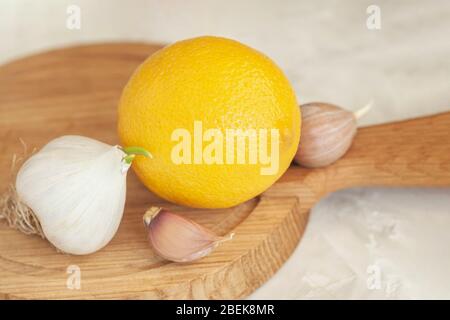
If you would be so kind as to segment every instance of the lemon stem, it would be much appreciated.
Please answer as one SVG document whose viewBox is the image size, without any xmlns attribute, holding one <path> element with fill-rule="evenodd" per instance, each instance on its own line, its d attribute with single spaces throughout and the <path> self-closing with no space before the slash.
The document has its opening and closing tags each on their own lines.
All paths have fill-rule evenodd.
<svg viewBox="0 0 450 320">
<path fill-rule="evenodd" d="M 132 146 L 128 147 L 121 147 L 122 151 L 127 155 L 123 158 L 124 163 L 131 164 L 135 157 L 138 155 L 144 156 L 148 158 L 152 158 L 152 154 L 144 148 L 135 146 Z"/>
</svg>

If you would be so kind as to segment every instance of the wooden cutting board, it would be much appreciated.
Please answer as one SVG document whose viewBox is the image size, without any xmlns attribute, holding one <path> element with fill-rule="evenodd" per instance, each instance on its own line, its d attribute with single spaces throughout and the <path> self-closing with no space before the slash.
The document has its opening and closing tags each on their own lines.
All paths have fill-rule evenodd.
<svg viewBox="0 0 450 320">
<path fill-rule="evenodd" d="M 259 197 L 236 207 L 224 210 L 199 210 L 175 206 L 159 199 L 144 188 L 131 172 L 128 178 L 128 191 L 125 215 L 117 234 L 105 248 L 94 254 L 86 256 L 74 256 L 57 253 L 46 241 L 34 236 L 27 236 L 9 228 L 0 221 L 0 299 L 27 298 L 90 298 L 225 299 L 244 298 L 268 279 L 286 260 L 297 245 L 304 231 L 310 209 L 323 196 L 332 191 L 346 187 L 375 185 L 394 186 L 450 186 L 450 113 L 413 120 L 365 128 L 359 131 L 352 147 L 345 157 L 333 165 L 322 169 L 310 170 L 292 166 L 278 182 Z M 116 144 L 116 107 L 122 88 L 137 65 L 160 47 L 155 45 L 135 44 L 106 44 L 70 48 L 48 52 L 19 60 L 0 67 L 0 190 L 4 191 L 12 179 L 9 174 L 13 154 L 22 155 L 21 138 L 29 148 L 40 147 L 57 136 L 69 134 L 85 135 L 112 144 Z M 141 216 L 150 205 L 163 205 L 192 218 L 221 234 L 235 232 L 235 238 L 221 246 L 209 256 L 194 263 L 184 264 L 167 262 L 154 255 L 147 243 Z M 77 267 L 80 271 L 81 289 L 68 286 Z"/>
</svg>

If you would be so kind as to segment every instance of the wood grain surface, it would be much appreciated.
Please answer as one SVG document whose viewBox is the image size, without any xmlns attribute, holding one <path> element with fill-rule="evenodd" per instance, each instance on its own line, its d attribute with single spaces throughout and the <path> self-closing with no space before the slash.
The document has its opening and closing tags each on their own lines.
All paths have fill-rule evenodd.
<svg viewBox="0 0 450 320">
<path fill-rule="evenodd" d="M 375 185 L 396 186 L 450 186 L 450 113 L 425 118 L 360 129 L 352 147 L 343 159 L 324 169 L 306 169 L 292 166 L 280 180 L 262 195 L 236 207 L 222 210 L 202 210 L 179 207 L 159 199 L 143 187 L 133 173 L 129 173 L 126 211 L 118 232 L 110 244 L 95 254 L 84 256 L 74 256 L 57 253 L 46 241 L 35 236 L 27 236 L 9 228 L 0 221 L 0 298 L 7 299 L 25 298 L 30 299 L 48 298 L 63 299 L 89 298 L 138 299 L 232 299 L 245 297 L 270 277 L 283 263 L 295 248 L 305 228 L 310 209 L 324 195 L 340 188 Z M 122 88 L 137 65 L 160 46 L 140 44 L 103 44 L 57 50 L 25 58 L 0 67 L 0 190 L 4 191 L 14 178 L 10 175 L 12 154 L 23 155 L 22 139 L 29 149 L 38 148 L 55 137 L 66 134 L 85 135 L 112 144 L 116 144 L 116 107 Z M 235 232 L 235 239 L 223 244 L 210 255 L 196 262 L 185 264 L 167 262 L 154 255 L 148 245 L 141 219 L 144 212 L 151 205 L 162 205 L 189 217 L 221 234 Z M 77 290 L 67 288 L 67 268 L 72 265 L 79 266 L 81 273 L 81 288 Z"/>
</svg>

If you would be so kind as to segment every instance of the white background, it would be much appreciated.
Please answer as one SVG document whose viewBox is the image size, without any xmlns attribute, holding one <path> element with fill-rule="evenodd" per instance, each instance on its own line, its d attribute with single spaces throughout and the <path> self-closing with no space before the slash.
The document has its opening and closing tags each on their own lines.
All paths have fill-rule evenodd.
<svg viewBox="0 0 450 320">
<path fill-rule="evenodd" d="M 230 37 L 245 43 L 267 54 L 280 65 L 294 85 L 300 104 L 315 100 L 333 102 L 353 111 L 373 100 L 374 108 L 360 123 L 366 125 L 408 118 L 450 110 L 450 2 L 410 0 L 384 1 L 263 1 L 249 0 L 217 1 L 73 0 L 0 0 L 0 63 L 52 48 L 82 43 L 113 41 L 141 41 L 169 43 L 180 39 L 207 34 Z M 359 189 L 340 192 L 323 201 L 315 208 L 305 237 L 293 256 L 278 274 L 252 296 L 256 298 L 421 298 L 425 297 L 450 298 L 450 253 L 443 251 L 442 243 L 450 244 L 450 190 L 407 190 Z M 66 8 L 73 3 L 81 8 L 81 30 L 67 30 L 66 25 Z M 368 30 L 366 9 L 372 3 L 381 8 L 381 30 Z M 382 275 L 382 289 L 367 290 L 367 266 L 378 265 Z M 394 238 L 385 228 L 398 230 Z"/>
</svg>

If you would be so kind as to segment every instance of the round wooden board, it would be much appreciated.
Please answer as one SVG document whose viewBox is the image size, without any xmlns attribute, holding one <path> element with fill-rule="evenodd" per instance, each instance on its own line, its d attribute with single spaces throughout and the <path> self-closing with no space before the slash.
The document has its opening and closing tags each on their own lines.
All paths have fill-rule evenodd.
<svg viewBox="0 0 450 320">
<path fill-rule="evenodd" d="M 236 207 L 224 210 L 200 210 L 178 207 L 159 199 L 143 187 L 131 171 L 128 178 L 127 200 L 125 214 L 117 234 L 109 244 L 97 253 L 85 256 L 75 256 L 58 253 L 48 242 L 36 236 L 26 236 L 0 222 L 0 297 L 6 299 L 25 298 L 30 299 L 53 298 L 57 299 L 88 298 L 226 299 L 244 298 L 270 277 L 289 256 L 297 244 L 306 224 L 309 208 L 316 199 L 305 194 L 305 209 L 300 209 L 298 199 L 292 196 L 260 197 Z M 148 56 L 161 46 L 138 44 L 105 44 L 77 47 L 52 51 L 22 59 L 0 67 L 0 171 L 1 175 L 0 190 L 4 192 L 13 179 L 10 175 L 12 157 L 23 155 L 22 139 L 28 149 L 39 148 L 55 137 L 70 134 L 84 135 L 112 144 L 117 144 L 116 127 L 116 107 L 122 89 L 134 69 Z M 210 255 L 194 263 L 184 264 L 168 262 L 154 255 L 146 240 L 146 235 L 142 222 L 142 215 L 150 205 L 166 206 L 211 228 L 220 234 L 235 232 L 234 239 L 223 244 Z M 80 270 L 81 288 L 77 289 L 70 286 L 74 266 Z"/>
</svg>

